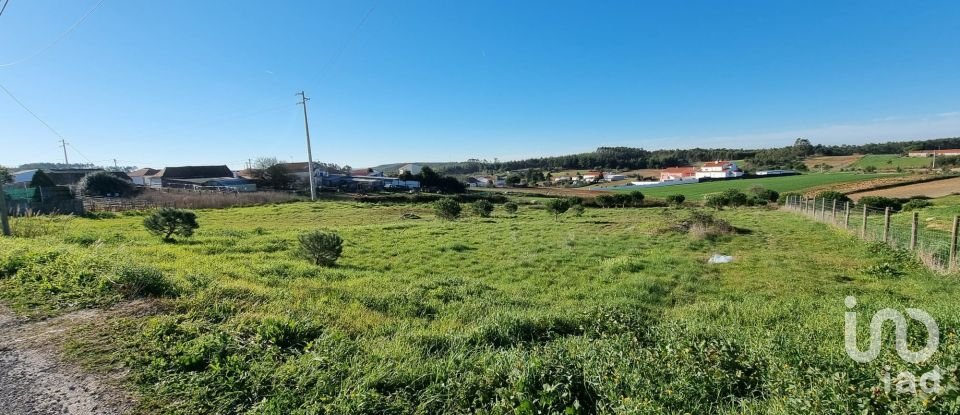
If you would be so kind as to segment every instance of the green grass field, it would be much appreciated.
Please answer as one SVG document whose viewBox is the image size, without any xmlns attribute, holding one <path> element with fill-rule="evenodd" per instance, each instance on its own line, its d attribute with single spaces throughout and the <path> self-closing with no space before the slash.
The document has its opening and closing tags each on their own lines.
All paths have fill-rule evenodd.
<svg viewBox="0 0 960 415">
<path fill-rule="evenodd" d="M 492 218 L 469 217 L 453 222 L 435 220 L 428 206 L 305 202 L 197 212 L 201 227 L 191 240 L 167 244 L 143 231 L 141 215 L 98 219 L 31 219 L 39 237 L 0 239 L 0 299 L 23 314 L 41 316 L 127 301 L 138 290 L 157 293 L 155 314 L 120 317 L 77 329 L 69 354 L 88 367 L 123 366 L 141 398 L 137 413 L 465 414 L 882 413 L 953 412 L 957 411 L 960 310 L 960 280 L 935 275 L 899 255 L 861 243 L 849 235 L 791 213 L 761 209 L 728 210 L 718 213 L 741 231 L 706 240 L 673 230 L 691 211 L 672 209 L 588 209 L 583 217 L 564 216 L 558 221 L 545 211 L 525 204 L 515 218 L 497 210 Z M 870 314 L 884 307 L 924 309 L 937 319 L 942 335 L 940 349 L 930 361 L 917 365 L 904 363 L 889 346 L 873 363 L 855 363 L 843 350 L 844 297 L 857 296 L 862 348 Z M 317 228 L 335 229 L 346 240 L 343 257 L 334 268 L 317 268 L 294 254 L 298 232 Z M 946 394 L 917 397 L 878 390 L 883 369 L 920 373 L 936 366 L 943 369 Z M 771 179 L 791 190 L 822 183 L 825 175 Z M 710 265 L 706 260 L 715 253 L 734 255 L 733 263 Z M 879 267 L 903 272 L 898 279 L 876 271 Z M 400 219 L 408 211 L 423 219 Z M 760 184 L 763 179 L 732 183 Z"/>
<path fill-rule="evenodd" d="M 853 168 L 863 168 L 872 166 L 881 171 L 887 171 L 896 170 L 898 166 L 904 169 L 910 169 L 927 168 L 931 167 L 932 162 L 932 158 L 914 157 L 903 157 L 899 155 L 892 154 L 888 155 L 866 155 L 850 166 Z"/>
<path fill-rule="evenodd" d="M 745 179 L 718 181 L 651 188 L 647 189 L 640 187 L 631 190 L 640 190 L 644 195 L 659 198 L 674 194 L 683 194 L 689 200 L 701 200 L 706 194 L 721 192 L 728 189 L 736 189 L 745 190 L 755 186 L 760 186 L 780 192 L 800 191 L 811 188 L 825 185 L 847 183 L 872 179 L 882 176 L 875 174 L 844 173 L 815 173 L 791 176 L 756 179 Z"/>
</svg>

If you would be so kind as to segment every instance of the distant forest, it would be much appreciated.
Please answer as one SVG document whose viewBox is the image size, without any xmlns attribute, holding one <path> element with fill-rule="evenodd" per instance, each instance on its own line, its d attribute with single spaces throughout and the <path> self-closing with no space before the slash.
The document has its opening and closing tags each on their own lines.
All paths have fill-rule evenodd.
<svg viewBox="0 0 960 415">
<path fill-rule="evenodd" d="M 435 168 L 447 174 L 468 174 L 486 171 L 490 172 L 529 169 L 555 170 L 630 169 L 660 168 L 689 165 L 700 162 L 719 160 L 744 160 L 747 169 L 768 169 L 772 168 L 805 169 L 802 159 L 812 156 L 837 156 L 859 154 L 904 154 L 909 151 L 942 148 L 960 148 L 960 137 L 928 140 L 876 143 L 857 145 L 815 145 L 799 137 L 792 146 L 767 149 L 705 149 L 701 148 L 647 151 L 641 148 L 621 147 L 601 147 L 592 152 L 560 156 L 536 158 L 512 161 L 497 161 L 473 160 L 455 163 L 439 163 Z"/>
</svg>

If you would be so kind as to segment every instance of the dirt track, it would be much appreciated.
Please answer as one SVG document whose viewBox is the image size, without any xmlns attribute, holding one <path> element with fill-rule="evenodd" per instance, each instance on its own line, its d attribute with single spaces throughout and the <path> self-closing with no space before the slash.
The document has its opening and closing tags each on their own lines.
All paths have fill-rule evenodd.
<svg viewBox="0 0 960 415">
<path fill-rule="evenodd" d="M 941 197 L 960 192 L 960 177 L 956 178 L 948 179 L 884 189 L 850 194 L 848 196 L 854 200 L 858 200 L 862 197 L 867 196 L 880 196 L 900 198 L 908 198 L 914 196 Z"/>
<path fill-rule="evenodd" d="M 64 362 L 59 358 L 60 346 L 70 329 L 77 324 L 102 317 L 103 310 L 84 310 L 37 322 L 28 322 L 16 316 L 6 307 L 0 306 L 0 414 L 9 415 L 32 414 L 42 415 L 51 414 L 120 414 L 128 412 L 132 405 L 132 398 L 110 386 L 111 380 L 101 376 L 84 373 L 75 366 Z"/>
</svg>

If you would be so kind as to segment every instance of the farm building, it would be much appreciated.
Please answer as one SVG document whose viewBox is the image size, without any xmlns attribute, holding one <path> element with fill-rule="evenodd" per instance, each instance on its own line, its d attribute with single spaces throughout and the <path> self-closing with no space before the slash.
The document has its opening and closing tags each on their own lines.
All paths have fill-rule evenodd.
<svg viewBox="0 0 960 415">
<path fill-rule="evenodd" d="M 730 161 L 718 161 L 714 162 L 706 162 L 701 168 L 697 170 L 695 177 L 698 178 L 719 178 L 719 179 L 740 177 L 744 174 L 734 162 Z"/>
<path fill-rule="evenodd" d="M 667 168 L 660 171 L 660 181 L 673 181 L 687 179 L 696 177 L 697 169 L 694 167 L 670 167 L 672 168 Z"/>
<path fill-rule="evenodd" d="M 218 166 L 194 166 L 168 167 L 151 176 L 145 176 L 144 181 L 151 187 L 164 187 L 194 189 L 210 188 L 222 190 L 245 192 L 256 191 L 256 185 L 246 179 L 234 177 L 232 171 L 225 165 Z"/>
<path fill-rule="evenodd" d="M 420 182 L 416 180 L 402 180 L 395 177 L 373 176 L 353 176 L 329 174 L 320 177 L 319 186 L 326 187 L 336 188 L 348 191 L 372 191 L 384 189 L 392 189 L 411 190 L 420 188 Z"/>
<path fill-rule="evenodd" d="M 131 172 L 127 174 L 131 179 L 134 185 L 143 186 L 147 186 L 146 177 L 155 175 L 160 172 L 160 170 L 149 168 L 142 168 Z"/>
<path fill-rule="evenodd" d="M 799 174 L 793 170 L 784 170 L 776 169 L 774 170 L 768 170 L 756 171 L 755 175 L 760 176 L 775 176 L 788 175 Z"/>
<path fill-rule="evenodd" d="M 32 181 L 34 174 L 39 170 L 35 169 L 29 170 L 24 170 L 12 173 L 13 179 L 13 184 L 28 184 Z"/>
<path fill-rule="evenodd" d="M 960 149 L 944 149 L 942 150 L 924 150 L 912 151 L 908 152 L 908 157 L 931 157 L 935 155 L 939 157 L 942 156 L 960 156 Z"/>
</svg>

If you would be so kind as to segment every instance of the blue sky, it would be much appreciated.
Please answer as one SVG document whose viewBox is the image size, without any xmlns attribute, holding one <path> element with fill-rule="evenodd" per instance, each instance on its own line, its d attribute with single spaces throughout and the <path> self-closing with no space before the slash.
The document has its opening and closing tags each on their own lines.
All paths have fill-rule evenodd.
<svg viewBox="0 0 960 415">
<path fill-rule="evenodd" d="M 100 0 L 12 0 L 0 19 L 0 66 L 0 83 L 68 140 L 71 161 L 148 166 L 225 163 L 240 168 L 246 159 L 269 155 L 288 160 L 305 160 L 302 113 L 294 94 L 302 89 L 308 93 L 315 159 L 358 167 L 390 162 L 463 160 L 468 158 L 509 159 L 587 151 L 599 146 L 621 145 L 650 148 L 782 146 L 801 135 L 817 143 L 847 143 L 960 135 L 960 34 L 960 1 L 687 1 L 683 2 L 465 1 L 186 1 L 106 0 L 72 33 L 45 49 Z M 0 165 L 63 160 L 57 136 L 10 99 L 0 93 Z"/>
</svg>

